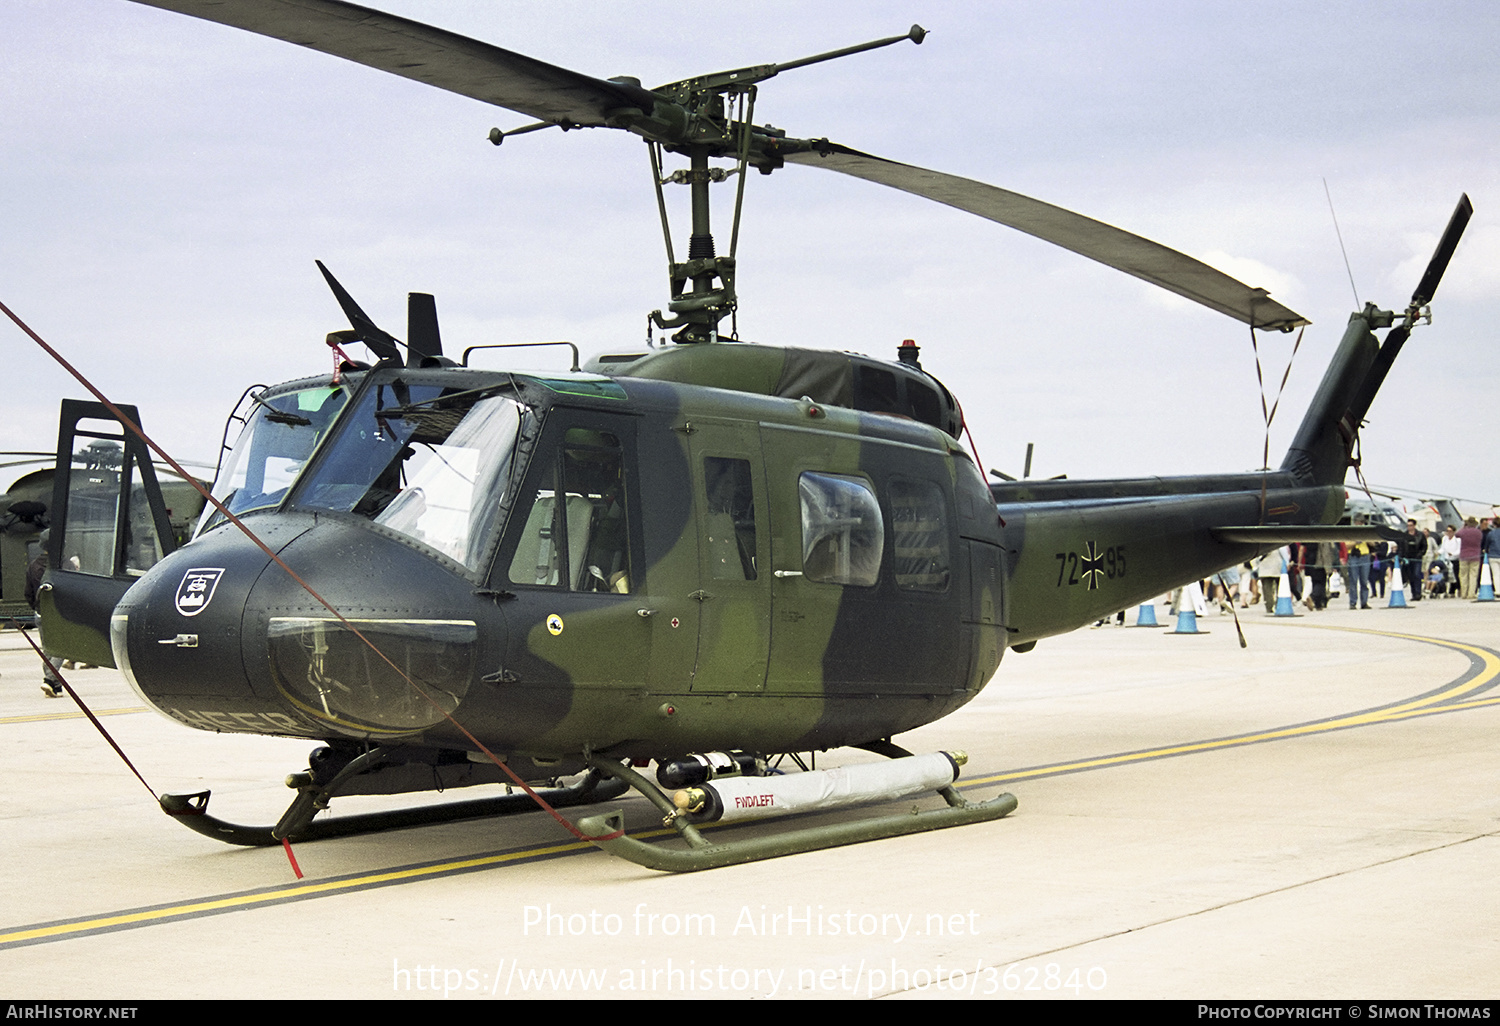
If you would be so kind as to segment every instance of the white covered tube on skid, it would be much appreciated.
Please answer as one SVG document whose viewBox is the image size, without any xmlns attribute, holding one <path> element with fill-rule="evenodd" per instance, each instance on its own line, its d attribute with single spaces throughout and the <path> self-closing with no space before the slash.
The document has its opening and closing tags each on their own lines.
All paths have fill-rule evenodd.
<svg viewBox="0 0 1500 1026">
<path fill-rule="evenodd" d="M 753 818 L 828 809 L 869 801 L 897 799 L 927 791 L 935 791 L 954 783 L 967 756 L 962 752 L 939 752 L 893 759 L 889 761 L 783 775 L 728 777 L 673 793 L 673 803 L 695 822 L 731 822 Z"/>
</svg>

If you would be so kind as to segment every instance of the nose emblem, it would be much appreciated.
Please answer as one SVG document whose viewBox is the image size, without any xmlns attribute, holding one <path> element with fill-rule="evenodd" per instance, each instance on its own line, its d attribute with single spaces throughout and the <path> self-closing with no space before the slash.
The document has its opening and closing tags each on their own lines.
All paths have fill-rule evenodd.
<svg viewBox="0 0 1500 1026">
<path fill-rule="evenodd" d="M 182 616 L 194 616 L 201 612 L 213 598 L 217 585 L 225 572 L 223 568 L 193 568 L 186 572 L 176 592 L 175 599 L 175 607 Z"/>
</svg>

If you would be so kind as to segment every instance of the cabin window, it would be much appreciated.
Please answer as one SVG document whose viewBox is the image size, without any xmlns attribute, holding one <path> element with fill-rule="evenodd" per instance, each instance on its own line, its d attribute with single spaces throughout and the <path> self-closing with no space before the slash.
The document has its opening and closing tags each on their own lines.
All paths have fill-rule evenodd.
<svg viewBox="0 0 1500 1026">
<path fill-rule="evenodd" d="M 951 573 L 949 532 L 946 502 L 941 486 L 929 481 L 902 480 L 898 478 L 890 482 L 890 502 L 892 521 L 894 578 L 898 587 L 909 590 L 938 592 L 947 591 Z"/>
<path fill-rule="evenodd" d="M 756 556 L 757 540 L 751 463 L 743 458 L 705 457 L 704 472 L 706 499 L 706 529 L 711 577 L 721 580 L 757 580 Z"/>
<path fill-rule="evenodd" d="M 937 392 L 933 389 L 915 380 L 906 381 L 906 393 L 911 416 L 920 422 L 941 427 L 943 426 L 942 407 Z"/>
<path fill-rule="evenodd" d="M 877 499 L 868 482 L 858 477 L 807 472 L 798 479 L 801 510 L 804 577 L 815 582 L 869 587 L 877 582 L 882 558 L 885 536 L 883 519 Z"/>
<path fill-rule="evenodd" d="M 898 384 L 895 372 L 881 368 L 855 364 L 854 408 L 863 411 L 890 414 L 903 414 L 898 395 Z"/>
<path fill-rule="evenodd" d="M 622 448 L 618 438 L 611 433 L 574 427 L 566 432 L 560 452 L 545 462 L 539 479 L 528 500 L 519 504 L 511 520 L 523 522 L 507 576 L 512 583 L 564 588 L 575 591 L 627 594 L 631 589 Z"/>
</svg>

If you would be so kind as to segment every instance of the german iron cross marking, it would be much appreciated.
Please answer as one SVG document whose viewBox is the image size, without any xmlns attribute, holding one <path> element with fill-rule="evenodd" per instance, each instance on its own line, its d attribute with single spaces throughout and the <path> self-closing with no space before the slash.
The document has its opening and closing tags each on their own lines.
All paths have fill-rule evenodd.
<svg viewBox="0 0 1500 1026">
<path fill-rule="evenodd" d="M 1094 541 L 1089 541 L 1087 545 L 1087 552 L 1081 556 L 1080 562 L 1083 569 L 1082 579 L 1087 586 L 1088 590 L 1097 590 L 1104 575 L 1103 562 L 1103 557 Z"/>
</svg>

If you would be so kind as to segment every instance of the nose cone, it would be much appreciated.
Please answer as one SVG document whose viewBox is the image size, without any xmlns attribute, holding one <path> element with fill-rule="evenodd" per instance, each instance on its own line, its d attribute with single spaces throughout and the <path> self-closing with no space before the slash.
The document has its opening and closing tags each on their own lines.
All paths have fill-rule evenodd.
<svg viewBox="0 0 1500 1026">
<path fill-rule="evenodd" d="M 164 558 L 128 591 L 111 616 L 111 638 L 116 662 L 139 695 L 169 717 L 203 729 L 304 734 L 316 737 L 294 718 L 266 715 L 278 711 L 258 697 L 246 677 L 242 651 L 243 615 L 250 592 L 271 561 L 267 554 L 233 527 L 218 530 Z M 261 538 L 274 551 L 308 528 L 308 522 L 285 523 L 259 517 Z"/>
<path fill-rule="evenodd" d="M 279 513 L 250 518 L 247 523 L 297 576 L 339 611 L 336 616 L 235 527 L 220 528 L 165 560 L 126 594 L 114 617 L 115 646 L 140 694 L 164 712 L 191 725 L 212 729 L 322 737 L 382 738 L 411 737 L 442 721 L 458 707 L 473 680 L 479 631 L 474 615 L 473 583 L 413 545 L 355 518 Z"/>
</svg>

